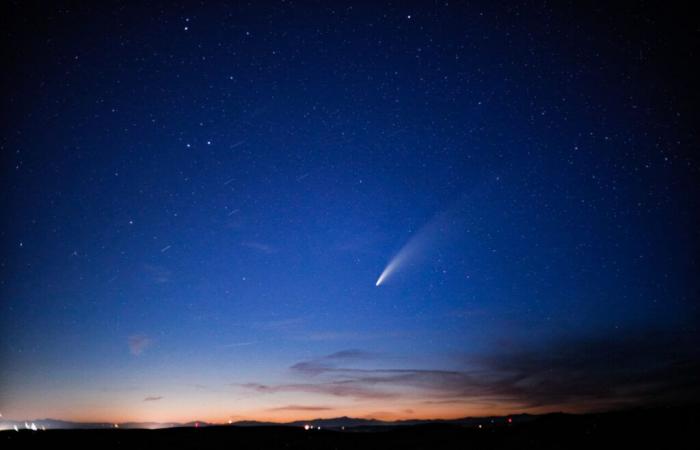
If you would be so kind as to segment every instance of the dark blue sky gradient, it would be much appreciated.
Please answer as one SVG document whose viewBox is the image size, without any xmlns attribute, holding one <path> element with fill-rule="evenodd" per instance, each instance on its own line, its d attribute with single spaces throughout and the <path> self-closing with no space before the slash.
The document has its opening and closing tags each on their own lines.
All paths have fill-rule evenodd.
<svg viewBox="0 0 700 450">
<path fill-rule="evenodd" d="M 512 6 L 431 2 L 381 4 L 262 2 L 233 5 L 164 2 L 147 6 L 110 4 L 2 6 L 4 44 L 1 203 L 3 212 L 0 281 L 0 411 L 5 417 L 119 420 L 212 420 L 350 415 L 388 418 L 447 417 L 515 411 L 586 410 L 655 401 L 677 401 L 698 373 L 698 257 L 697 74 L 691 63 L 697 52 L 698 33 L 678 11 L 523 3 Z M 416 235 L 423 245 L 384 284 L 374 284 L 392 257 Z"/>
</svg>

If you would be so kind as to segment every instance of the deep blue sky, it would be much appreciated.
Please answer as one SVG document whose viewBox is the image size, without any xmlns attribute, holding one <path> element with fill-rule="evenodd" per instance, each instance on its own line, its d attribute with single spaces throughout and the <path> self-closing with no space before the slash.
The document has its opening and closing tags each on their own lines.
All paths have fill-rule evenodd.
<svg viewBox="0 0 700 450">
<path fill-rule="evenodd" d="M 2 132 L 0 310 L 0 412 L 6 417 L 112 420 L 269 419 L 346 415 L 389 418 L 448 417 L 516 411 L 588 410 L 693 397 L 698 364 L 698 201 L 696 56 L 699 31 L 680 11 L 523 3 L 509 6 L 452 2 L 340 3 L 255 2 L 233 5 L 168 2 L 146 6 L 112 4 L 3 6 Z M 386 281 L 376 287 L 378 277 L 396 254 L 406 254 Z"/>
</svg>

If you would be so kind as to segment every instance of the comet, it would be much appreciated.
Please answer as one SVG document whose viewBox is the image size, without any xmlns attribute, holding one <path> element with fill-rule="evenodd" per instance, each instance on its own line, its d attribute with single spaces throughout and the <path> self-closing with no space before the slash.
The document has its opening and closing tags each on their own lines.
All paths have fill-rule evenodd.
<svg viewBox="0 0 700 450">
<path fill-rule="evenodd" d="M 425 254 L 428 247 L 432 247 L 441 236 L 445 236 L 449 227 L 449 212 L 444 212 L 437 215 L 410 238 L 398 252 L 390 260 L 376 281 L 375 286 L 379 287 L 395 274 L 406 268 L 410 262 L 416 262 L 421 256 Z"/>
<path fill-rule="evenodd" d="M 415 239 L 410 239 L 390 261 L 380 275 L 375 284 L 378 287 L 389 277 L 398 270 L 400 270 L 415 252 L 416 248 L 412 243 Z"/>
<path fill-rule="evenodd" d="M 399 260 L 395 257 L 386 267 L 377 280 L 375 286 L 380 286 L 383 281 L 395 270 Z M 397 257 L 399 256 L 397 253 Z"/>
</svg>

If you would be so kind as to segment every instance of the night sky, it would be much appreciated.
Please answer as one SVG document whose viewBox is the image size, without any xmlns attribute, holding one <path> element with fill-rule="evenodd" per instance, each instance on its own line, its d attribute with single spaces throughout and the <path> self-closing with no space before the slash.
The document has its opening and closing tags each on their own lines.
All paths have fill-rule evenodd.
<svg viewBox="0 0 700 450">
<path fill-rule="evenodd" d="M 256 2 L 115 4 L 111 3 L 2 2 L 3 43 L 0 202 L 0 414 L 11 419 L 49 418 L 98 421 L 279 420 L 343 416 L 403 419 L 553 411 L 593 411 L 700 399 L 699 212 L 697 24 L 688 12 L 653 6 L 576 6 L 561 2 L 503 5 L 451 2 Z"/>
</svg>

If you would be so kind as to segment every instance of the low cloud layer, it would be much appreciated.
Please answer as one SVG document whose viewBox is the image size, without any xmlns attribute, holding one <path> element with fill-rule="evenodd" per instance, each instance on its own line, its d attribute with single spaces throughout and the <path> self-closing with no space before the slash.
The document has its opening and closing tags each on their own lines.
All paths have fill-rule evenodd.
<svg viewBox="0 0 700 450">
<path fill-rule="evenodd" d="M 371 368 L 380 360 L 377 355 L 359 350 L 345 350 L 311 360 L 298 362 L 289 370 L 305 382 L 269 385 L 256 383 L 241 384 L 243 388 L 263 394 L 294 392 L 318 394 L 362 400 L 402 398 L 428 404 L 455 404 L 508 405 L 525 410 L 562 408 L 593 409 L 622 407 L 643 403 L 675 403 L 700 399 L 697 381 L 700 377 L 700 354 L 696 333 L 653 332 L 642 334 L 557 342 L 539 349 L 523 349 L 464 359 L 460 370 L 395 369 Z"/>
<path fill-rule="evenodd" d="M 327 411 L 335 409 L 330 407 L 324 406 L 302 405 L 288 405 L 286 406 L 277 407 L 268 409 L 268 411 Z"/>
</svg>

